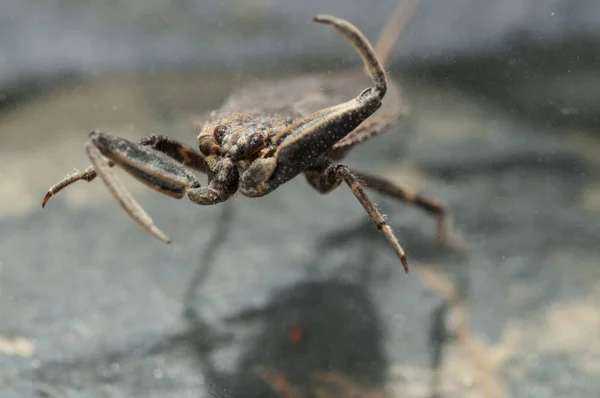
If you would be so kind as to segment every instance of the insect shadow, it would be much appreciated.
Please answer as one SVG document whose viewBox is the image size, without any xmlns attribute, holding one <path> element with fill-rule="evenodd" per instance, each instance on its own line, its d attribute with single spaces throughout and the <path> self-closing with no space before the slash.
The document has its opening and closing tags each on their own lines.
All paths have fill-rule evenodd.
<svg viewBox="0 0 600 398">
<path fill-rule="evenodd" d="M 438 246 L 432 249 L 429 236 L 417 230 L 411 230 L 405 243 L 420 261 L 415 268 L 423 287 L 429 292 L 441 299 L 439 304 L 432 309 L 428 333 L 431 376 L 431 398 L 444 397 L 443 378 L 449 344 L 456 344 L 473 369 L 475 385 L 485 397 L 506 397 L 501 379 L 496 373 L 490 352 L 471 327 L 468 312 L 470 282 L 471 258 L 467 253 L 454 251 L 449 248 Z M 380 271 L 372 263 L 385 263 L 382 259 L 379 240 L 367 221 L 363 220 L 349 227 L 339 229 L 326 234 L 318 239 L 317 252 L 332 251 L 336 250 L 346 253 L 347 263 L 340 270 L 337 277 L 348 270 L 358 274 L 361 280 L 380 285 L 390 279 L 388 273 L 375 280 L 374 279 Z M 323 270 L 313 266 L 313 272 L 318 274 Z M 366 268 L 360 266 L 366 261 L 370 266 Z M 431 264 L 444 264 L 440 268 Z M 389 272 L 389 267 L 383 271 Z"/>
<path fill-rule="evenodd" d="M 232 372 L 219 371 L 211 354 L 213 348 L 206 344 L 195 344 L 196 351 L 210 394 L 217 397 L 305 398 L 314 397 L 383 397 L 387 380 L 388 362 L 383 345 L 384 332 L 380 316 L 364 284 L 331 280 L 303 282 L 284 289 L 272 296 L 265 306 L 247 309 L 227 318 L 224 322 L 232 329 L 251 328 L 250 337 L 244 338 L 240 356 Z M 195 333 L 203 336 L 212 334 L 200 320 Z"/>
<path fill-rule="evenodd" d="M 465 253 L 454 251 L 447 247 L 439 246 L 432 248 L 429 237 L 418 231 L 410 231 L 405 242 L 406 246 L 411 248 L 415 255 L 421 262 L 434 263 L 442 261 L 447 265 L 444 272 L 422 264 L 417 265 L 417 272 L 424 287 L 431 290 L 442 298 L 441 303 L 432 310 L 428 336 L 429 348 L 431 355 L 430 367 L 432 376 L 431 383 L 431 398 L 440 397 L 442 367 L 444 360 L 444 355 L 447 345 L 456 339 L 454 332 L 448 328 L 449 315 L 454 303 L 446 299 L 446 292 L 437 291 L 437 285 L 432 287 L 425 279 L 432 274 L 437 279 L 441 279 L 444 285 L 453 287 L 460 302 L 465 303 L 468 297 L 470 263 Z M 365 267 L 360 264 L 372 264 L 378 262 L 380 241 L 369 226 L 367 220 L 361 220 L 350 226 L 333 231 L 321 237 L 318 241 L 317 248 L 318 252 L 337 250 L 347 252 L 356 253 L 356 256 L 346 256 L 350 262 L 339 269 L 338 275 L 350 269 L 359 270 L 361 280 L 368 281 L 375 283 L 389 279 L 389 268 L 381 270 L 385 273 L 377 281 L 373 280 L 378 270 L 374 266 Z M 447 270 L 453 273 L 454 283 L 446 274 Z M 352 250 L 360 243 L 360 250 Z M 319 273 L 321 271 L 313 267 L 313 272 Z M 418 267 L 426 267 L 425 270 Z"/>
<path fill-rule="evenodd" d="M 189 307 L 188 317 L 197 336 L 216 336 L 230 329 L 255 327 L 250 337 L 242 338 L 240 359 L 230 373 L 220 371 L 211 356 L 213 350 L 224 346 L 207 344 L 207 339 L 199 338 L 194 345 L 211 394 L 217 397 L 366 397 L 385 397 L 389 361 L 383 349 L 385 330 L 376 305 L 372 300 L 368 289 L 390 279 L 388 273 L 396 270 L 392 267 L 375 267 L 374 263 L 383 263 L 378 256 L 381 242 L 376 231 L 370 227 L 369 220 L 362 219 L 349 227 L 332 231 L 317 237 L 312 257 L 304 264 L 308 280 L 284 289 L 272 297 L 264 307 L 246 309 L 220 323 L 226 327 L 216 332 L 213 324 Z M 443 302 L 432 311 L 432 320 L 429 332 L 430 340 L 432 379 L 431 385 L 432 397 L 438 397 L 441 367 L 445 345 L 455 337 L 446 327 L 449 303 Z M 233 206 L 228 205 L 221 214 L 216 232 L 204 252 L 195 282 L 199 282 L 206 276 L 217 252 L 226 242 L 224 234 L 233 222 Z M 431 250 L 431 238 L 412 229 L 407 245 L 430 261 L 455 257 L 459 263 L 465 258 L 446 246 Z M 342 265 L 332 268 L 327 262 L 327 256 L 336 251 L 348 253 Z M 458 267 L 461 292 L 466 292 L 467 268 Z M 226 344 L 231 344 L 232 336 L 219 339 Z"/>
</svg>

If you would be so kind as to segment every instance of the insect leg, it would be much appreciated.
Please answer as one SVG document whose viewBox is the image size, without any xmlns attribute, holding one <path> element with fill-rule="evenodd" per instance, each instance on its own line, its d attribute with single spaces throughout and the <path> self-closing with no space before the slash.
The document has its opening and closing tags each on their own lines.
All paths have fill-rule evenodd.
<svg viewBox="0 0 600 398">
<path fill-rule="evenodd" d="M 338 186 L 342 181 L 346 182 L 369 216 L 376 224 L 377 228 L 382 231 L 387 239 L 394 249 L 402 264 L 406 272 L 408 272 L 408 266 L 405 253 L 392 230 L 381 213 L 376 207 L 374 203 L 368 196 L 364 188 L 346 165 L 336 163 L 332 163 L 325 171 L 319 186 L 312 185 L 323 193 L 328 192 L 334 187 Z"/>
<path fill-rule="evenodd" d="M 379 60 L 372 46 L 366 37 L 352 24 L 345 20 L 327 15 L 318 15 L 313 18 L 313 22 L 330 25 L 334 27 L 338 32 L 351 42 L 362 58 L 368 73 L 371 77 L 375 85 L 375 89 L 380 93 L 381 99 L 385 95 L 387 88 L 387 83 L 385 73 Z"/>
<path fill-rule="evenodd" d="M 237 191 L 239 182 L 239 175 L 237 167 L 233 160 L 226 157 L 222 158 L 217 156 L 210 156 L 204 159 L 207 167 L 208 182 L 208 186 L 204 187 L 195 187 L 188 192 L 188 198 L 193 202 L 200 205 L 212 205 L 226 201 L 230 197 Z"/>
<path fill-rule="evenodd" d="M 200 184 L 194 175 L 181 164 L 163 153 L 131 141 L 118 137 L 98 132 L 91 132 L 90 140 L 86 142 L 85 148 L 96 173 L 100 176 L 110 192 L 132 219 L 150 233 L 159 239 L 168 243 L 170 239 L 154 225 L 152 219 L 126 189 L 110 167 L 109 160 L 118 165 L 134 177 L 148 186 L 164 194 L 179 199 L 192 190 L 200 188 Z"/>
<path fill-rule="evenodd" d="M 435 215 L 437 224 L 436 231 L 436 239 L 440 242 L 456 249 L 463 250 L 466 248 L 464 243 L 451 232 L 451 223 L 445 206 L 436 198 L 421 195 L 386 179 L 373 175 L 352 170 L 352 172 L 366 187 L 391 197 L 417 206 L 429 213 Z"/>
<path fill-rule="evenodd" d="M 187 145 L 175 141 L 169 137 L 161 135 L 150 135 L 152 136 L 142 138 L 137 142 L 139 145 L 148 146 L 163 153 L 186 166 L 201 172 L 206 172 L 206 167 L 204 163 L 204 156 L 197 152 Z M 93 166 L 90 166 L 82 172 L 78 171 L 67 176 L 49 189 L 43 200 L 42 207 L 44 207 L 47 202 L 52 196 L 73 183 L 80 180 L 90 182 L 96 178 L 97 174 Z M 113 167 L 115 163 L 109 160 L 108 167 Z"/>
<path fill-rule="evenodd" d="M 403 32 L 415 13 L 418 4 L 418 0 L 401 0 L 396 9 L 386 24 L 375 45 L 375 51 L 381 63 L 387 63 L 394 46 L 400 39 Z"/>
<path fill-rule="evenodd" d="M 84 145 L 93 166 L 111 193 L 123 208 L 130 216 L 136 222 L 143 228 L 163 242 L 170 243 L 170 239 L 161 231 L 155 226 L 152 219 L 126 189 L 121 182 L 116 176 L 112 170 L 108 162 L 104 157 L 98 148 L 89 141 Z"/>
<path fill-rule="evenodd" d="M 161 135 L 152 135 L 138 140 L 139 145 L 148 146 L 157 151 L 161 152 L 187 167 L 191 168 L 198 171 L 206 173 L 207 172 L 207 168 L 204 155 L 198 152 L 188 145 L 181 143 L 167 136 Z"/>
<path fill-rule="evenodd" d="M 131 141 L 111 135 L 98 132 L 91 132 L 89 141 L 85 143 L 85 148 L 96 172 L 102 179 L 110 192 L 128 214 L 132 218 L 146 230 L 162 241 L 169 242 L 168 238 L 155 227 L 151 218 L 125 188 L 110 167 L 108 159 L 148 186 L 164 194 L 178 199 L 182 198 L 187 194 L 191 201 L 198 204 L 207 205 L 218 203 L 224 201 L 234 193 L 237 188 L 238 177 L 237 170 L 230 159 L 226 159 L 219 161 L 213 157 L 204 159 L 209 179 L 208 186 L 202 187 L 196 177 L 182 164 L 163 153 Z"/>
</svg>

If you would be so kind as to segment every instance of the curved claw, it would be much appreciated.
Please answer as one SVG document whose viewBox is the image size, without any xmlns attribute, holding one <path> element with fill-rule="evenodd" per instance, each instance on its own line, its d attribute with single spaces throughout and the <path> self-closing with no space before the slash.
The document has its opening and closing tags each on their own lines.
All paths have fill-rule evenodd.
<svg viewBox="0 0 600 398">
<path fill-rule="evenodd" d="M 53 194 L 52 192 L 48 191 L 45 196 L 42 203 L 42 208 L 44 208 L 47 202 Z"/>
<path fill-rule="evenodd" d="M 93 180 L 97 175 L 93 167 L 88 167 L 82 172 L 77 171 L 67 176 L 57 183 L 50 187 L 43 200 L 42 204 L 42 208 L 44 208 L 49 199 L 54 195 L 66 187 L 77 181 L 82 180 L 89 182 Z"/>
<path fill-rule="evenodd" d="M 348 21 L 328 15 L 317 15 L 311 20 L 314 22 L 332 26 L 349 41 L 353 45 L 360 55 L 381 99 L 386 95 L 387 87 L 386 74 L 376 53 L 369 41 L 359 29 Z"/>
</svg>

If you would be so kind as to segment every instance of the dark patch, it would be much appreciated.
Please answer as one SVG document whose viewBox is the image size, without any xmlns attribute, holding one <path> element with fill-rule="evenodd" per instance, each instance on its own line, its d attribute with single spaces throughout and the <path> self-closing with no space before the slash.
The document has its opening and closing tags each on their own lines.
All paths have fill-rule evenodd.
<svg viewBox="0 0 600 398">
<path fill-rule="evenodd" d="M 56 73 L 38 74 L 28 74 L 3 83 L 0 89 L 0 115 L 5 114 L 22 107 L 31 101 L 47 95 L 58 89 L 73 88 L 79 85 L 85 80 L 80 72 L 73 71 L 57 71 Z"/>
<path fill-rule="evenodd" d="M 322 384 L 314 381 L 324 374 L 340 374 L 354 384 L 368 388 L 383 388 L 387 380 L 388 361 L 383 346 L 383 333 L 382 324 L 368 292 L 360 285 L 329 280 L 324 282 L 310 282 L 299 284 L 274 295 L 267 306 L 243 311 L 227 319 L 228 324 L 234 327 L 253 322 L 261 325 L 257 336 L 243 343 L 245 349 L 234 373 L 226 376 L 216 371 L 207 358 L 206 347 L 199 347 L 198 354 L 204 358 L 206 376 L 212 375 L 211 389 L 222 392 L 232 397 L 282 398 L 257 373 L 256 368 L 270 369 L 282 376 L 285 383 L 304 391 L 310 391 Z"/>
</svg>

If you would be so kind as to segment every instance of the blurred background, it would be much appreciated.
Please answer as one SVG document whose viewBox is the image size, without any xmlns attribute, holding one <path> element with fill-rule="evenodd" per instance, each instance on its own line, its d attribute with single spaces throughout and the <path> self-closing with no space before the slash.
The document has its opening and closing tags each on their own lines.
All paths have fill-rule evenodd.
<svg viewBox="0 0 600 398">
<path fill-rule="evenodd" d="M 435 245 L 433 218 L 413 207 L 373 194 L 408 254 L 413 271 L 405 275 L 383 237 L 378 234 L 346 186 L 323 197 L 298 178 L 262 199 L 234 198 L 228 206 L 201 207 L 162 196 L 119 172 L 127 186 L 174 243 L 165 246 L 149 236 L 126 216 L 100 182 L 78 183 L 53 197 L 42 212 L 41 201 L 50 186 L 72 171 L 89 166 L 82 146 L 91 130 L 98 129 L 132 139 L 158 132 L 195 146 L 190 120 L 219 106 L 233 90 L 247 84 L 306 73 L 331 73 L 361 66 L 351 47 L 330 30 L 308 23 L 313 15 L 327 13 L 353 21 L 373 43 L 399 2 L 348 0 L 156 0 L 70 1 L 2 0 L 0 8 L 0 397 L 381 397 L 592 397 L 600 395 L 600 221 L 600 2 L 589 0 L 421 0 L 386 68 L 403 89 L 410 112 L 395 128 L 355 149 L 346 161 L 351 167 L 385 176 L 443 200 L 471 251 L 466 261 Z M 206 258 L 208 244 L 215 248 L 211 269 L 193 303 L 199 318 L 190 323 L 182 314 L 185 288 Z M 212 242 L 217 227 L 230 222 L 230 231 Z M 458 290 L 460 305 L 450 298 Z"/>
</svg>

